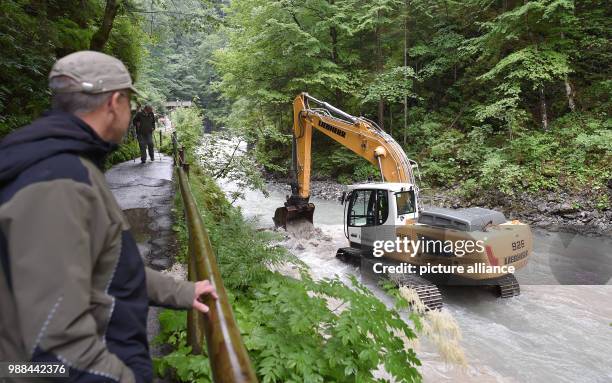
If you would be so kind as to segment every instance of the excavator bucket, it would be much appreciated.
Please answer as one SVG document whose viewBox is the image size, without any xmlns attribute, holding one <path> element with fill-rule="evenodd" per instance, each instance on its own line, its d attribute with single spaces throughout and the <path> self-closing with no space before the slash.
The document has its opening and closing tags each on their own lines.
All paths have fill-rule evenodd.
<svg viewBox="0 0 612 383">
<path fill-rule="evenodd" d="M 287 224 L 294 221 L 298 221 L 305 220 L 313 224 L 313 217 L 315 206 L 313 203 L 306 203 L 308 204 L 297 205 L 285 204 L 285 206 L 277 208 L 274 215 L 273 219 L 276 227 L 280 227 L 287 228 Z"/>
</svg>

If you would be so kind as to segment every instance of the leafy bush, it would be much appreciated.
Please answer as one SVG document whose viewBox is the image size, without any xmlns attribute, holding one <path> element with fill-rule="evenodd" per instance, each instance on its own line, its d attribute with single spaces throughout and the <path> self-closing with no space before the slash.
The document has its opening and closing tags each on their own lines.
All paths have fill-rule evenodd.
<svg viewBox="0 0 612 383">
<path fill-rule="evenodd" d="M 61 1 L 40 2 L 28 0 L 3 0 L 0 4 L 0 100 L 0 138 L 17 128 L 28 123 L 40 115 L 50 104 L 50 96 L 47 77 L 55 59 L 79 50 L 89 49 L 91 38 L 101 22 L 105 11 L 104 2 L 67 0 Z M 142 17 L 126 12 L 129 7 L 122 5 L 114 21 L 105 52 L 117 57 L 125 63 L 133 78 L 137 77 L 141 57 L 144 52 L 143 43 L 148 37 L 142 29 Z"/>
<path fill-rule="evenodd" d="M 420 376 L 416 368 L 420 363 L 407 341 L 416 337 L 412 330 L 395 310 L 390 310 L 365 287 L 352 278 L 352 290 L 337 279 L 314 281 L 304 271 L 301 280 L 292 280 L 274 274 L 266 283 L 255 288 L 253 293 L 254 299 L 244 302 L 237 307 L 236 314 L 244 333 L 243 337 L 262 382 L 284 382 L 288 381 L 327 382 L 382 381 L 374 377 L 373 372 L 381 367 L 398 382 L 409 382 L 420 381 Z"/>
<path fill-rule="evenodd" d="M 199 144 L 203 130 L 203 118 L 201 110 L 195 107 L 189 108 L 177 108 L 170 114 L 170 118 L 176 128 L 177 136 L 178 140 L 185 148 L 188 162 L 192 163 L 194 158 L 193 156 L 195 148 Z"/>
<path fill-rule="evenodd" d="M 416 334 L 399 315 L 398 311 L 389 309 L 365 287 L 352 278 L 352 289 L 336 279 L 314 281 L 303 271 L 301 280 L 294 280 L 269 271 L 268 280 L 253 287 L 249 293 L 237 295 L 232 304 L 242 335 L 260 382 L 325 382 L 384 381 L 374 376 L 374 372 L 384 370 L 398 382 L 418 382 L 421 377 L 417 370 L 420 362 L 408 343 Z M 186 344 L 186 315 L 166 310 L 160 316 L 161 332 L 156 342 L 173 344 L 175 351 L 154 361 L 157 374 L 163 375 L 171 370 L 182 381 L 209 382 L 211 378 L 206 355 L 189 355 L 190 349 Z M 405 307 L 406 302 L 399 300 L 398 307 Z"/>
<path fill-rule="evenodd" d="M 362 181 L 366 181 L 370 179 L 378 179 L 380 176 L 380 171 L 368 162 L 362 162 L 357 165 L 354 168 L 352 179 L 356 182 Z"/>
<path fill-rule="evenodd" d="M 469 200 L 478 196 L 478 192 L 481 191 L 479 184 L 477 180 L 473 178 L 469 178 L 462 183 L 458 191 L 459 195 L 464 198 Z"/>
<path fill-rule="evenodd" d="M 170 353 L 162 358 L 156 358 L 153 360 L 154 370 L 158 376 L 164 376 L 170 373 L 174 375 L 182 381 L 189 382 L 208 383 L 212 381 L 212 377 L 209 360 L 206 354 L 196 355 L 191 355 L 191 347 L 187 345 L 186 338 L 186 331 L 187 311 L 163 310 L 158 317 L 160 324 L 160 332 L 153 342 L 158 344 L 165 343 L 173 346 L 174 350 Z"/>
<path fill-rule="evenodd" d="M 265 186 L 265 181 L 261 173 L 261 168 L 254 157 L 254 150 L 248 151 L 244 151 L 245 142 L 240 138 L 231 137 L 225 132 L 214 132 L 204 136 L 196 152 L 198 164 L 214 179 L 222 179 L 226 182 L 230 182 L 235 184 L 235 190 L 232 194 L 232 202 L 237 199 L 244 197 L 244 191 L 251 189 L 260 191 L 266 196 L 268 192 Z"/>
<path fill-rule="evenodd" d="M 521 172 L 518 165 L 510 163 L 498 152 L 492 152 L 486 158 L 480 170 L 481 174 L 480 182 L 490 189 L 497 189 L 506 194 L 512 195 L 519 186 L 520 185 L 519 181 L 521 176 Z"/>
<path fill-rule="evenodd" d="M 119 145 L 118 149 L 113 152 L 107 157 L 105 165 L 105 169 L 108 169 L 112 166 L 116 164 L 131 160 L 135 158 L 140 156 L 140 150 L 139 145 L 137 140 L 131 139 Z"/>
</svg>

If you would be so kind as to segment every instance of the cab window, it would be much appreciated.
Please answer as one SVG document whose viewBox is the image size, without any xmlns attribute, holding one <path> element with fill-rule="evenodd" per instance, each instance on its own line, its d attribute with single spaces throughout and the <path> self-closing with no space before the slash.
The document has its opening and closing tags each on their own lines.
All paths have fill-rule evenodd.
<svg viewBox="0 0 612 383">
<path fill-rule="evenodd" d="M 398 216 L 406 214 L 411 214 L 416 211 L 415 206 L 415 200 L 413 191 L 404 191 L 395 193 L 396 204 L 397 208 Z"/>
<path fill-rule="evenodd" d="M 388 203 L 387 192 L 383 190 L 355 190 L 351 195 L 351 199 L 348 214 L 348 225 L 355 227 L 380 225 L 387 221 L 388 215 Z"/>
</svg>

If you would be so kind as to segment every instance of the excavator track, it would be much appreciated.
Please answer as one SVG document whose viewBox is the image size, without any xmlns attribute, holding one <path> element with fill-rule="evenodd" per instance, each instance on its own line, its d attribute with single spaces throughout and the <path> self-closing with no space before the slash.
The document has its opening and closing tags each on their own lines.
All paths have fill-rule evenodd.
<svg viewBox="0 0 612 383">
<path fill-rule="evenodd" d="M 515 274 L 508 274 L 500 278 L 498 286 L 501 298 L 509 298 L 520 295 L 520 286 L 514 275 Z"/>
<path fill-rule="evenodd" d="M 407 287 L 415 291 L 427 310 L 441 310 L 443 306 L 443 302 L 442 297 L 437 286 L 422 278 L 414 275 L 400 274 L 389 274 L 388 276 L 390 280 L 397 284 L 398 287 Z"/>
<path fill-rule="evenodd" d="M 358 249 L 350 248 L 340 248 L 337 253 L 337 257 L 346 262 L 354 264 L 359 264 L 362 272 L 375 278 L 387 278 L 399 287 L 407 287 L 415 291 L 421 301 L 427 310 L 440 310 L 443 306 L 442 296 L 437 286 L 426 279 L 416 275 L 408 274 L 385 273 L 384 275 L 372 273 L 372 267 L 375 262 L 381 262 L 380 258 L 375 260 L 366 253 Z"/>
</svg>

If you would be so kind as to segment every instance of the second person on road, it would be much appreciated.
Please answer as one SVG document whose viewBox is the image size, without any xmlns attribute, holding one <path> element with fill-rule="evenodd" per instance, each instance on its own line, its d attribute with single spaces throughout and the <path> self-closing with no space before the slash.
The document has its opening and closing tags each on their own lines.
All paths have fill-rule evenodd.
<svg viewBox="0 0 612 383">
<path fill-rule="evenodd" d="M 146 162 L 147 147 L 151 161 L 154 161 L 154 146 L 153 135 L 156 125 L 155 118 L 152 107 L 150 105 L 146 105 L 143 111 L 138 113 L 134 118 L 134 123 L 136 127 L 136 131 L 140 148 L 141 156 L 141 164 Z"/>
</svg>

